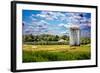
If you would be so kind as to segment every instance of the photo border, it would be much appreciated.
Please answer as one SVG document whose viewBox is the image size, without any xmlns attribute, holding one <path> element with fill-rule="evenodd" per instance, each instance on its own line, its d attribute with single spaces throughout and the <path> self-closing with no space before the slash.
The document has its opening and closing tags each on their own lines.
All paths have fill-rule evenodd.
<svg viewBox="0 0 100 73">
<path fill-rule="evenodd" d="M 63 69 L 67 69 L 80 68 L 93 67 L 97 67 L 98 65 L 98 50 L 97 52 L 98 48 L 97 50 L 98 46 L 97 48 L 98 44 L 97 40 L 98 42 L 98 36 L 97 38 L 98 35 L 98 31 L 97 33 L 98 29 L 97 31 L 98 24 L 97 26 L 98 22 L 97 24 L 98 20 L 98 16 L 97 18 L 98 14 L 98 7 L 96 6 L 84 5 L 80 5 L 66 4 L 62 4 L 52 3 L 48 3 L 42 2 L 44 3 L 36 2 L 32 2 L 18 1 L 12 1 L 11 4 L 11 71 L 14 72 L 30 71 L 34 71 L 47 70 Z M 43 5 L 58 6 L 63 6 L 72 7 L 76 7 L 91 8 L 95 8 L 96 12 L 96 30 L 95 28 L 96 32 L 96 35 L 95 33 L 96 39 L 95 38 L 96 42 L 94 43 L 96 43 L 95 48 L 96 46 L 96 58 L 95 56 L 96 60 L 95 58 L 96 62 L 95 60 L 96 64 L 94 65 L 88 65 L 82 66 L 78 66 L 72 67 L 74 66 L 70 67 L 64 67 L 50 68 L 45 68 L 33 69 L 29 69 L 17 70 L 16 67 L 17 62 L 16 61 L 16 40 L 17 42 L 16 38 L 17 40 L 16 35 L 16 7 L 17 3 L 20 4 L 18 3 L 23 4 L 28 4 Z"/>
</svg>

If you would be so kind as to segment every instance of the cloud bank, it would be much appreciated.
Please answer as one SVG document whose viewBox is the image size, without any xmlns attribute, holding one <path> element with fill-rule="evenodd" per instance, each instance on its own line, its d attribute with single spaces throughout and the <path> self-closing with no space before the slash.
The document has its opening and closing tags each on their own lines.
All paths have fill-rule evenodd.
<svg viewBox="0 0 100 73">
<path fill-rule="evenodd" d="M 76 24 L 80 27 L 81 31 L 85 31 L 84 30 L 88 32 L 89 33 L 90 33 L 91 25 L 91 14 L 89 13 L 71 12 L 67 12 L 51 11 L 44 11 L 28 10 L 23 10 L 23 20 L 24 26 L 23 33 L 26 34 L 31 34 L 35 35 L 40 34 L 49 34 L 60 35 L 64 35 L 62 34 L 67 33 L 69 32 L 69 28 L 72 24 Z M 31 12 L 31 14 L 27 15 L 26 12 Z"/>
</svg>

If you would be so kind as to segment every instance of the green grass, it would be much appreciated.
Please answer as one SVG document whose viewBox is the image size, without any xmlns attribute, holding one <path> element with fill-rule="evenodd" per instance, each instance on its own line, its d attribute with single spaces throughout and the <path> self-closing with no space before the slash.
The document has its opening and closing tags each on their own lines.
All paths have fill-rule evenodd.
<svg viewBox="0 0 100 73">
<path fill-rule="evenodd" d="M 65 61 L 70 60 L 83 60 L 90 59 L 91 55 L 90 50 L 90 45 L 86 45 L 76 46 L 71 47 L 68 45 L 24 45 L 23 48 L 23 62 L 38 62 L 53 61 L 63 61 L 67 60 Z"/>
</svg>

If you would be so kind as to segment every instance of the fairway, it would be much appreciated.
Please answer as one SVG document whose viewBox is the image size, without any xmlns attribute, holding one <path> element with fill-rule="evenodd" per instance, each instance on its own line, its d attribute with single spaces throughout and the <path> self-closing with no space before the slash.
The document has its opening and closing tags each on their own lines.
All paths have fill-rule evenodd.
<svg viewBox="0 0 100 73">
<path fill-rule="evenodd" d="M 89 43 L 88 45 L 75 46 L 63 45 L 23 45 L 23 55 L 22 59 L 23 57 L 23 62 L 39 62 L 54 61 L 60 61 L 75 60 L 84 60 L 92 58 L 91 57 L 91 51 Z"/>
</svg>

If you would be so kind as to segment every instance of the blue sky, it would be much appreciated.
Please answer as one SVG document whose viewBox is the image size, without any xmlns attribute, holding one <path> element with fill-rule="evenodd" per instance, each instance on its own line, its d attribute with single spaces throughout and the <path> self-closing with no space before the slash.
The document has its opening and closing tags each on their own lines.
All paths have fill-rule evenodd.
<svg viewBox="0 0 100 73">
<path fill-rule="evenodd" d="M 91 15 L 92 14 L 88 13 L 83 12 L 85 13 L 77 12 L 67 12 L 53 11 L 49 11 L 33 10 L 23 10 L 22 13 L 22 22 L 24 23 L 23 30 L 23 34 L 31 34 L 35 35 L 44 34 L 61 35 L 69 34 L 69 26 L 73 25 L 71 24 L 76 24 L 80 26 L 81 32 L 82 32 L 81 35 L 90 36 L 91 24 Z"/>
</svg>

